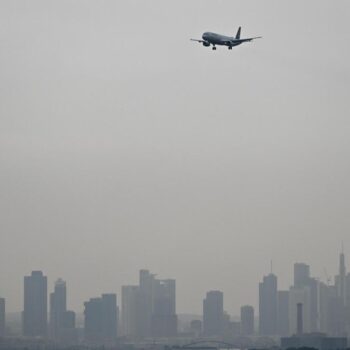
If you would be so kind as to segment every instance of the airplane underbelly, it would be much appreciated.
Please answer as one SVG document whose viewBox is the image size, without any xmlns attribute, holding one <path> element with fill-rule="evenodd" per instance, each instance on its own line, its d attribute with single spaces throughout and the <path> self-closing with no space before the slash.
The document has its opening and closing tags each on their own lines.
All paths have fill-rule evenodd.
<svg viewBox="0 0 350 350">
<path fill-rule="evenodd" d="M 210 41 L 214 44 L 218 45 L 222 45 L 225 43 L 221 43 L 223 42 L 217 39 L 213 39 Z"/>
</svg>

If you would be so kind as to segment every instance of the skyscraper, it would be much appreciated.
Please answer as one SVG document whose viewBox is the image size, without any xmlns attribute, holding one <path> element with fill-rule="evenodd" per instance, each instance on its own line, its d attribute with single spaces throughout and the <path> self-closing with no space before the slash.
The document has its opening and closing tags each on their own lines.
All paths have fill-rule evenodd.
<svg viewBox="0 0 350 350">
<path fill-rule="evenodd" d="M 139 289 L 140 287 L 138 310 L 138 321 L 139 325 L 138 329 L 140 337 L 150 337 L 152 334 L 151 330 L 152 326 L 153 301 L 153 293 L 155 281 L 155 275 L 150 273 L 148 270 L 140 270 L 139 275 Z"/>
<path fill-rule="evenodd" d="M 297 334 L 298 314 L 297 312 L 298 308 L 298 304 L 302 304 L 302 310 L 303 328 L 304 332 L 308 333 L 311 332 L 311 295 L 310 288 L 306 286 L 307 287 L 291 287 L 289 291 L 289 330 L 290 334 Z"/>
<path fill-rule="evenodd" d="M 138 326 L 138 315 L 139 297 L 140 291 L 139 286 L 122 286 L 122 302 L 121 309 L 122 331 L 122 335 L 127 337 L 134 338 L 139 335 Z"/>
<path fill-rule="evenodd" d="M 318 281 L 314 278 L 310 278 L 310 268 L 308 264 L 302 263 L 294 263 L 294 289 L 309 289 L 309 298 L 306 312 L 311 314 L 309 316 L 308 327 L 308 331 L 313 332 L 319 331 L 319 290 Z M 303 314 L 305 311 L 305 305 L 303 305 Z M 296 313 L 292 310 L 293 314 Z M 302 291 L 298 294 L 303 293 Z"/>
<path fill-rule="evenodd" d="M 73 342 L 76 340 L 75 323 L 75 313 L 72 311 L 67 311 L 67 301 L 66 282 L 59 278 L 55 283 L 54 292 L 50 294 L 50 335 L 52 339 L 61 341 L 62 342 Z"/>
<path fill-rule="evenodd" d="M 277 335 L 277 278 L 274 274 L 270 273 L 268 276 L 264 276 L 263 281 L 259 285 L 259 330 L 261 335 Z"/>
<path fill-rule="evenodd" d="M 156 279 L 154 282 L 153 299 L 152 326 L 152 337 L 171 337 L 176 336 L 177 332 L 176 298 L 176 283 L 174 279 L 160 280 Z"/>
<path fill-rule="evenodd" d="M 310 278 L 310 266 L 304 263 L 295 263 L 294 266 L 294 287 L 301 288 L 299 287 L 303 287 L 307 285 Z"/>
<path fill-rule="evenodd" d="M 319 320 L 320 328 L 319 326 L 320 331 L 324 333 L 328 333 L 328 318 L 329 300 L 333 297 L 335 297 L 335 290 L 334 286 L 330 286 L 322 282 L 319 285 Z"/>
<path fill-rule="evenodd" d="M 30 276 L 24 276 L 24 306 L 22 322 L 23 320 L 23 334 L 26 336 L 38 336 L 45 337 L 47 334 L 47 277 L 40 271 L 33 271 Z"/>
<path fill-rule="evenodd" d="M 346 304 L 346 276 L 345 257 L 343 251 L 340 253 L 339 260 L 339 276 L 337 280 L 338 281 L 337 286 L 337 293 L 341 303 L 344 305 Z"/>
<path fill-rule="evenodd" d="M 224 322 L 223 295 L 221 291 L 210 291 L 206 293 L 206 297 L 203 301 L 203 332 L 205 336 L 216 336 L 222 334 L 223 330 Z"/>
<path fill-rule="evenodd" d="M 64 314 L 66 311 L 66 283 L 62 279 L 58 279 L 55 283 L 54 292 L 50 294 L 50 333 L 51 337 L 55 339 L 55 338 L 59 337 L 61 328 L 62 328 L 62 324 L 64 319 Z"/>
<path fill-rule="evenodd" d="M 122 331 L 123 335 L 131 338 L 160 337 L 168 337 L 175 336 L 177 332 L 176 297 L 176 282 L 172 279 L 156 279 L 155 275 L 146 270 L 140 270 L 139 275 L 139 286 L 122 286 Z"/>
<path fill-rule="evenodd" d="M 278 291 L 277 297 L 278 295 L 277 312 L 277 332 L 279 336 L 288 336 L 289 334 L 289 291 Z"/>
<path fill-rule="evenodd" d="M 309 281 L 308 286 L 310 290 L 310 331 L 313 332 L 318 332 L 320 323 L 319 320 L 319 281 L 315 278 L 310 278 Z"/>
<path fill-rule="evenodd" d="M 114 344 L 117 334 L 117 303 L 115 294 L 102 294 L 102 298 L 93 298 L 84 303 L 85 309 L 84 311 L 85 321 L 84 327 L 85 331 L 85 340 L 92 343 L 99 344 Z"/>
<path fill-rule="evenodd" d="M 5 335 L 5 313 L 6 315 L 5 308 L 5 300 L 4 298 L 0 298 L 0 337 Z"/>
<path fill-rule="evenodd" d="M 345 323 L 346 317 L 345 313 L 346 311 L 344 307 L 343 303 L 337 295 L 336 297 L 330 297 L 328 301 L 327 318 L 327 330 L 329 335 L 336 336 L 344 336 L 346 328 L 345 327 Z"/>
<path fill-rule="evenodd" d="M 241 334 L 246 336 L 253 335 L 254 333 L 254 309 L 251 305 L 246 305 L 241 307 L 240 311 L 241 319 Z"/>
<path fill-rule="evenodd" d="M 350 307 L 350 273 L 347 273 L 345 281 L 345 290 L 346 294 L 345 292 L 346 297 L 345 298 L 346 302 L 346 306 L 349 307 Z"/>
</svg>

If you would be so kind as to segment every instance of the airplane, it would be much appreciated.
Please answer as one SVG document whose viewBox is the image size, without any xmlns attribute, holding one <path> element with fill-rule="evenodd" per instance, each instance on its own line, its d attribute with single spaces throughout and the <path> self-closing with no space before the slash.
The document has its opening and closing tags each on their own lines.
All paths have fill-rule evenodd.
<svg viewBox="0 0 350 350">
<path fill-rule="evenodd" d="M 191 41 L 195 41 L 203 44 L 203 46 L 208 47 L 211 45 L 213 50 L 216 50 L 216 45 L 228 46 L 228 50 L 232 50 L 232 47 L 237 46 L 243 43 L 248 42 L 249 42 L 255 39 L 261 38 L 263 37 L 254 37 L 242 39 L 240 37 L 241 31 L 241 27 L 239 27 L 237 33 L 235 37 L 224 36 L 224 35 L 208 32 L 203 33 L 202 38 L 204 40 L 196 39 L 190 39 Z"/>
</svg>

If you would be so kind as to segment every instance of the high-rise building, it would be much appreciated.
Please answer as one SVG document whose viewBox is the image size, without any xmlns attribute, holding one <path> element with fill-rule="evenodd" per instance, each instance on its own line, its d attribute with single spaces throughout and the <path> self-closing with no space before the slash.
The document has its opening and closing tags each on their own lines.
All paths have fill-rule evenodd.
<svg viewBox="0 0 350 350">
<path fill-rule="evenodd" d="M 66 282 L 59 278 L 55 283 L 54 292 L 50 294 L 50 335 L 52 339 L 61 341 L 62 342 L 69 342 L 71 343 L 76 341 L 75 318 L 75 313 L 72 311 L 67 311 L 67 303 Z"/>
<path fill-rule="evenodd" d="M 22 320 L 23 324 L 23 335 L 28 336 L 36 336 L 45 337 L 47 334 L 47 277 L 40 271 L 33 271 L 30 276 L 24 276 L 24 307 Z"/>
<path fill-rule="evenodd" d="M 160 280 L 157 279 L 154 281 L 153 296 L 152 329 L 152 337 L 171 337 L 176 336 L 177 332 L 176 298 L 176 283 L 174 279 Z"/>
<path fill-rule="evenodd" d="M 320 332 L 327 333 L 328 333 L 328 317 L 329 301 L 331 297 L 336 297 L 336 295 L 334 286 L 330 286 L 322 282 L 319 285 L 319 328 Z"/>
<path fill-rule="evenodd" d="M 337 280 L 337 295 L 340 300 L 340 301 L 344 306 L 346 303 L 346 272 L 345 261 L 345 257 L 343 252 L 342 251 L 339 257 L 339 274 Z"/>
<path fill-rule="evenodd" d="M 328 302 L 327 319 L 327 327 L 328 333 L 334 336 L 342 336 L 346 334 L 347 328 L 350 332 L 350 308 L 348 304 L 348 297 L 347 284 L 348 284 L 346 272 L 345 261 L 345 257 L 343 251 L 339 254 L 339 273 L 335 277 L 335 282 L 334 287 L 335 291 L 335 295 L 329 298 Z"/>
<path fill-rule="evenodd" d="M 177 334 L 176 296 L 176 282 L 172 279 L 156 279 L 155 275 L 146 270 L 140 270 L 139 277 L 139 286 L 126 286 L 122 287 L 122 332 L 125 337 L 141 339 L 147 337 L 171 337 Z"/>
<path fill-rule="evenodd" d="M 210 291 L 206 293 L 206 297 L 203 301 L 203 332 L 205 336 L 216 336 L 222 334 L 224 325 L 224 320 L 223 297 L 223 293 L 220 291 Z"/>
<path fill-rule="evenodd" d="M 345 283 L 345 294 L 346 296 L 345 295 L 346 305 L 348 307 L 350 307 L 350 274 L 349 272 L 346 276 Z"/>
<path fill-rule="evenodd" d="M 76 323 L 76 316 L 74 311 L 65 311 L 62 318 L 60 330 L 60 341 L 64 343 L 72 344 L 76 344 L 78 340 L 78 335 L 77 330 L 75 325 Z"/>
<path fill-rule="evenodd" d="M 300 289 L 309 288 L 310 292 L 310 297 L 308 302 L 310 310 L 309 328 L 307 329 L 311 332 L 315 332 L 319 331 L 319 290 L 318 281 L 314 278 L 310 278 L 310 268 L 308 264 L 302 263 L 294 263 L 294 290 L 296 287 Z M 302 309 L 305 310 L 305 304 Z"/>
<path fill-rule="evenodd" d="M 346 324 L 347 308 L 343 304 L 338 296 L 338 291 L 335 285 L 327 285 L 323 283 L 319 283 L 319 296 L 320 303 L 319 307 L 320 313 L 320 331 L 326 333 L 331 336 L 344 336 L 346 329 Z"/>
<path fill-rule="evenodd" d="M 108 338 L 115 339 L 117 336 L 117 318 L 118 314 L 117 303 L 117 298 L 116 294 L 102 294 L 102 300 L 104 320 L 104 324 L 105 336 Z"/>
<path fill-rule="evenodd" d="M 5 300 L 4 298 L 0 298 L 0 337 L 5 335 L 5 313 L 6 315 L 5 308 Z"/>
<path fill-rule="evenodd" d="M 302 305 L 303 331 L 307 333 L 311 332 L 311 297 L 310 288 L 306 286 L 307 287 L 291 287 L 289 291 L 289 333 L 293 335 L 293 334 L 297 334 L 298 315 L 297 312 L 298 308 L 298 304 Z"/>
<path fill-rule="evenodd" d="M 254 333 L 254 309 L 251 305 L 246 305 L 241 307 L 240 311 L 241 323 L 241 334 L 245 336 L 253 335 Z"/>
<path fill-rule="evenodd" d="M 288 336 L 289 334 L 289 291 L 278 291 L 277 296 L 277 332 L 279 336 Z"/>
<path fill-rule="evenodd" d="M 54 292 L 50 294 L 50 336 L 55 339 L 59 337 L 62 326 L 64 315 L 67 309 L 66 304 L 66 282 L 59 278 L 55 283 Z"/>
<path fill-rule="evenodd" d="M 84 329 L 85 327 L 85 340 L 92 343 L 99 344 L 114 344 L 117 334 L 117 302 L 115 294 L 102 294 L 102 298 L 93 298 L 84 303 L 85 308 L 84 312 L 85 320 Z"/>
<path fill-rule="evenodd" d="M 335 297 L 330 297 L 328 301 L 327 318 L 327 331 L 329 335 L 336 336 L 344 336 L 346 328 L 345 322 L 346 318 L 346 313 L 345 315 L 346 310 L 341 299 L 337 296 Z"/>
<path fill-rule="evenodd" d="M 139 336 L 142 337 L 150 337 L 152 334 L 152 324 L 153 302 L 153 293 L 155 281 L 155 275 L 150 273 L 148 270 L 140 270 L 139 275 L 139 285 L 140 291 L 139 295 L 138 312 L 139 324 L 138 328 Z"/>
<path fill-rule="evenodd" d="M 259 285 L 259 330 L 261 335 L 277 335 L 277 278 L 274 274 L 270 273 L 268 276 L 264 276 L 263 281 Z"/>
<path fill-rule="evenodd" d="M 133 338 L 138 337 L 139 333 L 138 320 L 138 311 L 140 290 L 139 286 L 122 286 L 122 303 L 121 308 L 122 334 L 123 336 Z"/>
<path fill-rule="evenodd" d="M 310 266 L 304 263 L 295 263 L 294 266 L 294 287 L 301 288 L 299 287 L 303 287 L 308 284 L 310 277 Z"/>
<path fill-rule="evenodd" d="M 308 286 L 310 290 L 310 331 L 313 332 L 318 332 L 319 330 L 319 323 L 320 325 L 319 316 L 319 281 L 315 278 L 310 278 L 309 281 Z"/>
</svg>

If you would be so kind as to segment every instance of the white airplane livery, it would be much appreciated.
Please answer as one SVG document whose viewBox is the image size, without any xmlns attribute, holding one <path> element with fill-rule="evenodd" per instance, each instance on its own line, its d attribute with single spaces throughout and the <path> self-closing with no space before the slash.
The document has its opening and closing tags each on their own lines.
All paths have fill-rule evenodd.
<svg viewBox="0 0 350 350">
<path fill-rule="evenodd" d="M 241 33 L 241 27 L 239 27 L 236 36 L 234 37 L 227 36 L 215 33 L 209 32 L 205 32 L 202 36 L 202 40 L 198 39 L 189 39 L 203 44 L 203 46 L 207 47 L 212 46 L 212 50 L 216 50 L 216 45 L 225 46 L 227 46 L 229 50 L 231 50 L 233 46 L 234 47 L 246 42 L 249 42 L 255 39 L 261 38 L 263 37 L 254 37 L 241 39 L 240 37 Z"/>
</svg>

